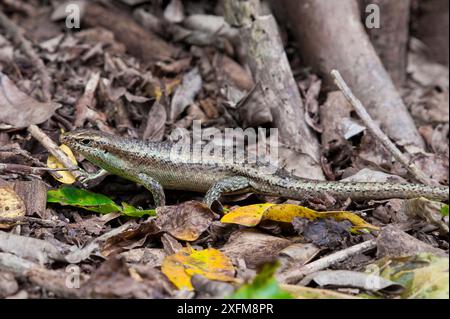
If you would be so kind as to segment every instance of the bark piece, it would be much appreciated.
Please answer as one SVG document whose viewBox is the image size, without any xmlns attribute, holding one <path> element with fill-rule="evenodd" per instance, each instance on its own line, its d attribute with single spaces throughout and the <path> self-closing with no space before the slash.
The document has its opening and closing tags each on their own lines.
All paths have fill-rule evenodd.
<svg viewBox="0 0 450 319">
<path fill-rule="evenodd" d="M 13 187 L 14 191 L 19 195 L 25 204 L 26 208 L 26 215 L 31 216 L 35 214 L 39 215 L 42 219 L 45 215 L 45 213 L 47 202 L 47 189 L 45 185 L 42 181 L 37 179 L 34 179 L 30 181 L 18 181 L 14 182 Z"/>
<path fill-rule="evenodd" d="M 325 0 L 307 0 L 303 1 L 287 0 L 276 1 L 282 8 L 281 12 L 286 16 L 298 43 L 304 62 L 324 77 L 326 84 L 331 85 L 330 71 L 337 68 L 358 98 L 366 105 L 371 116 L 380 123 L 383 131 L 399 144 L 406 146 L 424 147 L 423 141 L 416 128 L 414 123 L 392 81 L 382 64 L 371 43 L 360 21 L 359 9 L 356 0 L 329 1 Z"/>
<path fill-rule="evenodd" d="M 280 142 L 309 156 L 312 160 L 304 171 L 299 173 L 304 177 L 319 179 L 324 179 L 323 173 L 319 164 L 320 160 L 319 144 L 311 129 L 307 125 L 305 118 L 305 109 L 301 99 L 297 84 L 294 78 L 281 40 L 276 21 L 272 15 L 259 16 L 258 1 L 246 1 L 226 0 L 225 5 L 225 18 L 229 24 L 238 28 L 240 41 L 243 51 L 247 53 L 247 61 L 252 73 L 255 82 L 262 87 L 261 93 L 264 106 L 272 112 L 274 126 L 278 128 Z"/>
</svg>

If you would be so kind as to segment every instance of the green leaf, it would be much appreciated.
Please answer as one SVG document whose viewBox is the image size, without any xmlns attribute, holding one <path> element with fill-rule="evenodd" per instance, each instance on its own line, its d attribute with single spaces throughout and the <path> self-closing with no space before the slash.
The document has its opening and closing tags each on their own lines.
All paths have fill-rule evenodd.
<svg viewBox="0 0 450 319">
<path fill-rule="evenodd" d="M 122 214 L 131 217 L 142 217 L 146 215 L 152 216 L 156 216 L 156 210 L 152 209 L 147 210 L 143 210 L 139 208 L 137 208 L 124 202 L 122 202 Z"/>
<path fill-rule="evenodd" d="M 251 283 L 242 286 L 229 298 L 234 299 L 293 299 L 293 296 L 289 293 L 281 289 L 279 285 L 274 276 L 275 271 L 278 267 L 278 263 L 274 263 L 272 264 L 266 264 L 261 271 L 253 280 Z"/>
<path fill-rule="evenodd" d="M 122 209 L 116 203 L 106 196 L 101 194 L 94 193 L 86 190 L 80 189 L 70 186 L 62 186 L 61 188 L 54 190 L 49 190 L 47 194 L 47 202 L 56 203 L 63 205 L 69 205 L 104 214 L 115 212 L 120 212 Z"/>
<path fill-rule="evenodd" d="M 47 202 L 72 206 L 99 213 L 106 214 L 116 212 L 120 212 L 124 215 L 132 217 L 141 217 L 145 215 L 155 215 L 155 210 L 142 210 L 126 203 L 122 203 L 122 207 L 118 205 L 108 197 L 104 195 L 77 188 L 70 186 L 63 186 L 55 190 L 49 190 L 47 193 Z"/>
<path fill-rule="evenodd" d="M 443 205 L 440 212 L 441 212 L 441 215 L 444 216 L 444 217 L 449 215 L 449 206 L 447 205 Z"/>
</svg>

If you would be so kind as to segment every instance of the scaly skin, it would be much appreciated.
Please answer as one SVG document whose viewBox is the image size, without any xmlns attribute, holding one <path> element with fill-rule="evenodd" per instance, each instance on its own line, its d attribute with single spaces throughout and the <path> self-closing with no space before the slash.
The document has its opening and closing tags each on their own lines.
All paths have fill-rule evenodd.
<svg viewBox="0 0 450 319">
<path fill-rule="evenodd" d="M 357 200 L 424 197 L 442 201 L 448 201 L 449 195 L 449 186 L 432 186 L 416 184 L 374 183 L 353 183 L 318 181 L 304 179 L 296 177 L 281 169 L 269 170 L 273 167 L 258 162 L 254 164 L 226 162 L 223 155 L 211 155 L 208 159 L 196 160 L 192 155 L 191 148 L 181 149 L 174 144 L 146 142 L 134 139 L 125 138 L 91 130 L 81 130 L 64 134 L 61 138 L 61 142 L 67 145 L 93 163 L 109 172 L 141 184 L 151 191 L 157 206 L 163 206 L 165 202 L 163 188 L 202 192 L 206 192 L 205 201 L 209 206 L 223 194 L 235 194 L 245 192 L 251 192 L 300 200 L 321 196 L 328 194 L 336 198 L 350 198 Z"/>
</svg>

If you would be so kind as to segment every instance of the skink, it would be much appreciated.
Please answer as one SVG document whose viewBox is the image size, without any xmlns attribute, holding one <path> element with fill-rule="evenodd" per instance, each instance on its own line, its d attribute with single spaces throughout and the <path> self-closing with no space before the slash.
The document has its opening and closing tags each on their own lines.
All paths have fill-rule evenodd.
<svg viewBox="0 0 450 319">
<path fill-rule="evenodd" d="M 208 156 L 206 161 L 193 156 L 192 148 L 187 149 L 170 143 L 162 142 L 147 142 L 135 139 L 126 138 L 91 130 L 79 130 L 61 135 L 61 142 L 67 145 L 73 150 L 80 153 L 88 160 L 109 172 L 140 184 L 147 188 L 152 194 L 156 206 L 165 206 L 164 188 L 169 189 L 192 191 L 206 193 L 204 201 L 209 207 L 224 194 L 236 194 L 249 192 L 300 200 L 321 196 L 328 194 L 339 199 L 351 198 L 357 200 L 424 197 L 442 201 L 448 201 L 449 195 L 449 186 L 434 186 L 415 184 L 359 182 L 353 183 L 308 180 L 294 176 L 282 169 L 269 170 L 267 164 L 226 161 L 224 156 Z"/>
</svg>

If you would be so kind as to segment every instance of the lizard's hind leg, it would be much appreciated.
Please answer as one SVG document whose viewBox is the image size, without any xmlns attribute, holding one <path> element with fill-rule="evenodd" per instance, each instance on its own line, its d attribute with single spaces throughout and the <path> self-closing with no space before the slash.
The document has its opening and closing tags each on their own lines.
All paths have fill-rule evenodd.
<svg viewBox="0 0 450 319">
<path fill-rule="evenodd" d="M 233 193 L 241 191 L 242 192 L 246 190 L 250 190 L 251 188 L 250 181 L 246 177 L 237 176 L 231 177 L 223 179 L 217 182 L 209 189 L 204 198 L 203 202 L 210 208 L 214 202 L 220 199 L 221 195 L 229 193 Z"/>
</svg>

